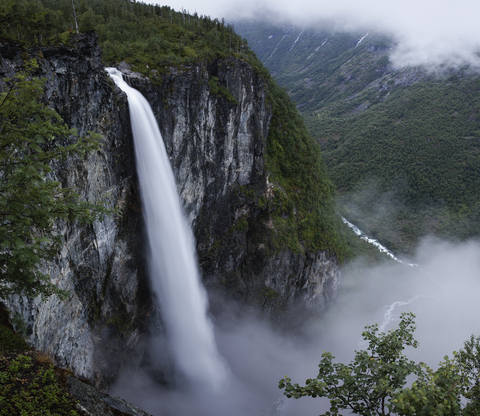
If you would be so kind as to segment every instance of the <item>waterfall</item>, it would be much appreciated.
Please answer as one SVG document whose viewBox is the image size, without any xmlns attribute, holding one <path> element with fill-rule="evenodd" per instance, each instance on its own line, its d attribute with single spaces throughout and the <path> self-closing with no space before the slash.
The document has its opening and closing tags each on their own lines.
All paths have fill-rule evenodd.
<svg viewBox="0 0 480 416">
<path fill-rule="evenodd" d="M 205 290 L 201 284 L 196 259 L 193 233 L 183 215 L 175 184 L 173 173 L 157 123 L 150 106 L 141 93 L 127 85 L 119 71 L 114 68 L 105 68 L 111 78 L 127 94 L 135 148 L 136 162 L 150 250 L 149 270 L 152 287 L 159 300 L 172 356 L 177 368 L 190 382 L 218 390 L 226 382 L 227 372 L 224 362 L 217 350 L 215 342 L 212 322 L 207 317 L 208 300 Z"/>
<path fill-rule="evenodd" d="M 407 265 L 411 267 L 418 267 L 418 265 L 413 263 L 406 263 L 398 258 L 389 250 L 375 239 L 368 236 L 361 230 L 357 226 L 353 224 L 343 217 L 342 216 L 342 221 L 350 228 L 354 231 L 353 232 L 363 240 L 373 245 L 382 253 L 384 253 L 390 257 L 397 262 Z"/>
</svg>

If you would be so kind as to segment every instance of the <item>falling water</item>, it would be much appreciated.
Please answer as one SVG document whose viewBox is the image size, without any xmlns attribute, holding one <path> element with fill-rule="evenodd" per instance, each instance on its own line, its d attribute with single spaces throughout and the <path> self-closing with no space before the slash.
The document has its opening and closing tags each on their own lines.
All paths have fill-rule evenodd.
<svg viewBox="0 0 480 416">
<path fill-rule="evenodd" d="M 135 146 L 136 161 L 150 248 L 149 272 L 153 288 L 160 301 L 172 355 L 179 370 L 191 382 L 218 390 L 226 382 L 227 374 L 224 362 L 218 353 L 214 338 L 213 326 L 207 316 L 207 297 L 200 280 L 196 261 L 193 235 L 183 215 L 176 189 L 174 177 L 157 123 L 150 106 L 141 93 L 127 85 L 119 71 L 114 68 L 105 68 L 110 76 L 119 87 L 127 94 Z"/>
<path fill-rule="evenodd" d="M 342 221 L 350 228 L 354 231 L 354 233 L 358 236 L 363 240 L 373 245 L 382 253 L 386 254 L 394 260 L 400 263 L 405 264 L 411 267 L 418 267 L 418 265 L 411 263 L 407 263 L 399 259 L 389 250 L 377 241 L 377 240 L 367 236 L 363 231 L 343 217 L 342 216 Z"/>
</svg>

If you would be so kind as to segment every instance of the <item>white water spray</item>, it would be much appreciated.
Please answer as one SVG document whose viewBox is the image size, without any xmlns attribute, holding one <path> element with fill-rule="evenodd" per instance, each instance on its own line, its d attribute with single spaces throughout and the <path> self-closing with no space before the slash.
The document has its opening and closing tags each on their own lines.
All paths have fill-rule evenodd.
<svg viewBox="0 0 480 416">
<path fill-rule="evenodd" d="M 136 162 L 143 204 L 143 208 L 150 249 L 149 271 L 153 288 L 160 301 L 172 355 L 178 368 L 191 382 L 218 390 L 227 380 L 227 371 L 223 360 L 218 353 L 214 338 L 213 326 L 207 315 L 207 298 L 205 290 L 201 284 L 195 254 L 194 237 L 183 215 L 176 189 L 174 177 L 161 135 L 155 118 L 150 106 L 141 93 L 131 87 L 123 80 L 122 73 L 114 68 L 105 68 L 117 85 L 127 94 L 135 146 Z"/>
</svg>

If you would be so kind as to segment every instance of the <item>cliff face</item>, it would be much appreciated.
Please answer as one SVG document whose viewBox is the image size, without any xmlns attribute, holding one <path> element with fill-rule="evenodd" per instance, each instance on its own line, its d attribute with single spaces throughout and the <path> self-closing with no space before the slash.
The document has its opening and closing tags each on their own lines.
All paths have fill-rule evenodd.
<svg viewBox="0 0 480 416">
<path fill-rule="evenodd" d="M 160 86 L 132 74 L 128 81 L 146 96 L 156 114 L 174 172 L 180 197 L 196 238 L 199 263 L 206 285 L 226 291 L 242 302 L 259 306 L 272 315 L 288 306 L 297 305 L 299 310 L 323 308 L 334 297 L 339 285 L 340 272 L 336 259 L 324 252 L 302 253 L 269 250 L 268 240 L 273 236 L 269 213 L 260 198 L 273 198 L 265 167 L 266 145 L 270 116 L 265 83 L 245 62 L 232 58 L 175 69 L 163 74 Z M 143 226 L 126 97 L 107 79 L 93 33 L 79 36 L 69 47 L 49 48 L 31 52 L 40 62 L 39 76 L 46 77 L 45 99 L 64 119 L 69 126 L 77 128 L 80 134 L 90 130 L 102 133 L 102 149 L 83 160 L 56 167 L 55 175 L 66 185 L 76 186 L 87 200 L 105 199 L 110 206 L 118 205 L 123 215 L 86 227 L 59 224 L 58 232 L 65 236 L 65 244 L 60 256 L 47 267 L 52 278 L 72 294 L 66 303 L 50 298 L 46 303 L 20 298 L 11 300 L 9 306 L 23 316 L 29 327 L 29 340 L 36 348 L 49 352 L 58 362 L 103 388 L 107 388 L 123 365 L 140 363 L 144 353 L 145 333 L 154 308 L 145 271 Z M 2 78 L 11 76 L 21 68 L 23 51 L 15 44 L 0 44 L 0 74 Z"/>
<path fill-rule="evenodd" d="M 273 313 L 295 304 L 299 310 L 324 308 L 337 292 L 339 283 L 339 268 L 336 259 L 324 252 L 312 253 L 294 253 L 289 250 L 279 251 L 269 250 L 269 240 L 273 237 L 269 209 L 261 202 L 261 198 L 273 198 L 272 185 L 268 183 L 268 173 L 265 168 L 266 142 L 271 114 L 267 99 L 267 88 L 262 77 L 254 73 L 247 63 L 233 58 L 182 70 L 176 69 L 163 75 L 161 85 L 155 86 L 146 80 L 133 76 L 129 78 L 131 85 L 141 91 L 150 103 L 158 121 L 170 158 L 176 179 L 178 192 L 195 235 L 200 266 L 206 286 L 226 288 L 229 294 L 245 303 L 259 305 L 265 310 Z M 212 94 L 212 81 L 223 87 L 223 93 Z"/>
<path fill-rule="evenodd" d="M 127 362 L 139 362 L 142 353 L 141 336 L 152 308 L 146 275 L 144 269 L 141 206 L 137 190 L 131 133 L 126 98 L 116 93 L 105 75 L 99 50 L 95 45 L 95 35 L 79 37 L 70 47 L 50 48 L 30 51 L 31 57 L 36 57 L 40 67 L 37 75 L 46 78 L 45 99 L 63 118 L 70 127 L 77 128 L 80 135 L 89 130 L 102 133 L 102 149 L 83 160 L 71 160 L 67 165 L 55 167 L 55 177 L 65 185 L 76 186 L 84 198 L 91 201 L 105 199 L 109 206 L 118 205 L 122 212 L 122 217 L 106 219 L 88 226 L 58 224 L 58 232 L 66 239 L 61 253 L 47 268 L 53 280 L 70 292 L 70 297 L 65 303 L 53 297 L 44 303 L 37 299 L 31 300 L 24 298 L 12 299 L 9 306 L 19 313 L 28 324 L 28 341 L 38 349 L 48 352 L 62 366 L 69 367 L 78 375 L 104 386 L 111 382 L 118 368 Z M 2 44 L 0 48 L 0 73 L 3 78 L 12 76 L 22 67 L 24 51 L 16 44 Z"/>
</svg>

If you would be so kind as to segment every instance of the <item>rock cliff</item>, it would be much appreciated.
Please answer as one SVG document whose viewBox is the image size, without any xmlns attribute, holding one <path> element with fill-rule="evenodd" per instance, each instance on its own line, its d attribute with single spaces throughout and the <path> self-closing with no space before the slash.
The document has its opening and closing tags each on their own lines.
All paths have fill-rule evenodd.
<svg viewBox="0 0 480 416">
<path fill-rule="evenodd" d="M 41 64 L 37 75 L 46 78 L 45 99 L 63 118 L 68 125 L 78 129 L 80 135 L 89 130 L 102 134 L 102 149 L 83 160 L 71 160 L 66 166 L 56 166 L 55 175 L 65 185 L 77 187 L 87 200 L 104 199 L 109 206 L 118 206 L 122 215 L 88 226 L 58 224 L 58 231 L 66 240 L 59 257 L 46 266 L 53 280 L 71 293 L 67 303 L 52 298 L 45 302 L 23 298 L 11 299 L 8 305 L 28 323 L 28 339 L 35 347 L 52 355 L 59 363 L 106 390 L 121 368 L 127 365 L 139 365 L 145 352 L 145 335 L 156 316 L 145 268 L 143 226 L 126 97 L 107 79 L 94 33 L 78 36 L 67 46 L 41 48 L 27 52 Z M 146 96 L 158 120 L 176 178 L 178 191 L 187 217 L 193 228 L 197 243 L 198 259 L 205 283 L 247 304 L 258 306 L 272 316 L 294 304 L 298 312 L 310 309 L 321 310 L 333 299 L 339 286 L 340 272 L 336 258 L 326 252 L 292 252 L 288 250 L 272 250 L 269 242 L 274 235 L 268 209 L 262 200 L 275 198 L 265 166 L 266 142 L 271 114 L 265 81 L 243 60 L 231 58 L 171 69 L 162 74 L 162 82 L 155 84 L 134 74 L 125 66 L 129 82 Z M 20 69 L 26 52 L 17 44 L 0 42 L 0 76 L 9 78 Z"/>
</svg>

